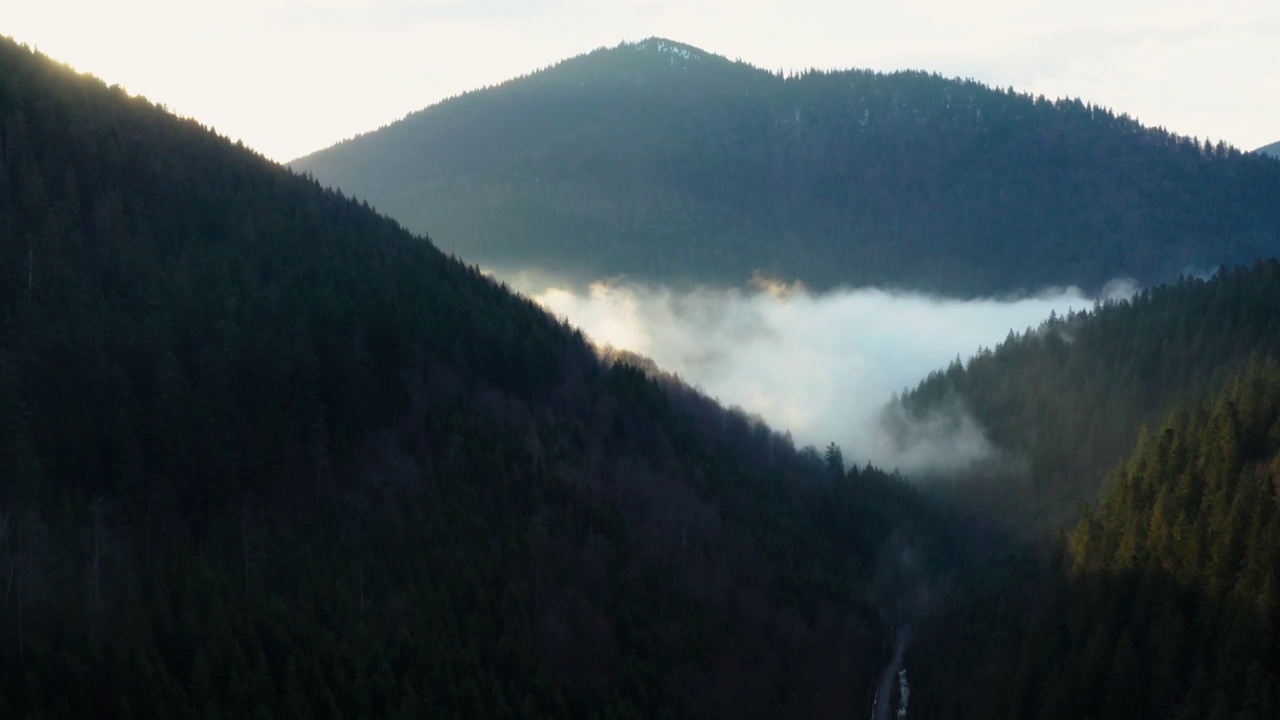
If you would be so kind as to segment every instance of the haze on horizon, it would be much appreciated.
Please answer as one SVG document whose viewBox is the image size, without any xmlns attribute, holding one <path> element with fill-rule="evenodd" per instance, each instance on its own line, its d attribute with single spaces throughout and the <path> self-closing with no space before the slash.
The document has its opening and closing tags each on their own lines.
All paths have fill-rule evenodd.
<svg viewBox="0 0 1280 720">
<path fill-rule="evenodd" d="M 44 0 L 11 4 L 1 30 L 55 58 L 171 108 L 282 162 L 381 126 L 445 98 L 522 75 L 591 49 L 657 34 L 774 71 L 819 68 L 920 69 L 1053 97 L 1078 97 L 1183 135 L 1224 140 L 1247 151 L 1280 139 L 1280 4 L 1255 0 L 1232 0 L 1208 10 L 1201 4 L 1154 2 L 1015 3 L 995 0 L 960 5 L 932 0 L 836 6 L 814 0 L 702 0 L 691 3 L 645 0 L 601 4 L 572 0 L 426 0 L 235 0 L 214 4 L 171 3 L 164 0 Z"/>
</svg>

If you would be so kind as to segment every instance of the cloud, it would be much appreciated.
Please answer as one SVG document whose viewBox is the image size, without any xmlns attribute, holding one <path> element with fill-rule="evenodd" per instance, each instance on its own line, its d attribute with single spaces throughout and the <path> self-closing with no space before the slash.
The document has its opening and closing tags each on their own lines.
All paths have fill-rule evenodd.
<svg viewBox="0 0 1280 720">
<path fill-rule="evenodd" d="M 799 443 L 822 447 L 833 441 L 842 446 L 846 461 L 899 468 L 910 473 L 927 473 L 989 459 L 994 451 L 981 429 L 963 407 L 951 406 L 902 433 L 901 417 L 892 443 L 880 412 L 894 393 L 915 385 L 930 372 L 1004 340 L 1010 332 L 1036 326 L 1054 310 L 1060 314 L 1093 306 L 1093 300 L 1072 287 L 1022 298 L 961 300 L 876 289 L 862 289 L 813 294 L 798 286 L 784 286 L 761 281 L 751 290 L 698 289 L 683 291 L 619 281 L 593 283 L 583 292 L 553 288 L 531 295 L 548 310 L 578 326 L 597 343 L 637 352 L 723 402 L 763 416 L 774 428 L 790 431 Z M 1115 284 L 1109 292 L 1131 294 L 1133 285 Z"/>
</svg>

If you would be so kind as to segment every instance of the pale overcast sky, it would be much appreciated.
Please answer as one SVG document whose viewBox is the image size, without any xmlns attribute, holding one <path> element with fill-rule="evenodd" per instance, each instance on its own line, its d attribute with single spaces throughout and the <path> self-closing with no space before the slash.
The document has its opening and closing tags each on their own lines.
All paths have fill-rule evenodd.
<svg viewBox="0 0 1280 720">
<path fill-rule="evenodd" d="M 0 32 L 69 64 L 187 115 L 282 162 L 388 123 L 446 97 L 513 77 L 595 48 L 660 35 L 773 70 L 819 68 L 923 69 L 1057 97 L 1080 97 L 1182 134 L 1219 139 L 1248 150 L 1280 139 L 1280 3 L 1275 0 L 1225 0 L 1215 3 L 1156 0 L 1053 0 L 915 0 L 870 3 L 817 0 L 223 0 L 0 0 Z"/>
</svg>

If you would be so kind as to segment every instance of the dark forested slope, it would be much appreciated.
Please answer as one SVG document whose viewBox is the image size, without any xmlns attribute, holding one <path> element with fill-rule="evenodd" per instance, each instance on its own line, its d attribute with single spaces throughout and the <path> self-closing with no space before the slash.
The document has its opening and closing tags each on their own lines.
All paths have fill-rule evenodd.
<svg viewBox="0 0 1280 720">
<path fill-rule="evenodd" d="M 940 411 L 960 405 L 972 414 L 1001 452 L 994 462 L 977 467 L 961 484 L 990 509 L 1025 526 L 1054 528 L 1073 521 L 1082 504 L 1095 498 L 1103 477 L 1132 447 L 1142 426 L 1153 424 L 1179 402 L 1195 400 L 1218 388 L 1254 355 L 1280 357 L 1280 261 L 1273 259 L 1230 270 L 1223 269 L 1210 280 L 1188 279 L 1146 290 L 1127 300 L 1109 301 L 1088 311 L 1052 318 L 1038 328 L 1010 336 L 1003 344 L 930 376 L 886 412 L 887 427 L 902 431 Z"/>
<path fill-rule="evenodd" d="M 586 280 L 623 273 L 655 280 L 742 283 L 757 269 L 821 289 L 843 284 L 886 284 L 960 295 L 997 294 L 1073 283 L 1094 290 L 1116 277 L 1131 276 L 1144 285 L 1173 280 L 1183 271 L 1252 261 L 1280 250 L 1280 161 L 1182 138 L 1077 100 L 1056 101 L 921 72 L 813 71 L 784 77 L 670 41 L 652 39 L 590 53 L 522 78 L 440 103 L 383 128 L 297 160 L 292 166 L 364 199 L 472 261 L 505 269 L 543 270 Z"/>
<path fill-rule="evenodd" d="M 1280 141 L 1256 149 L 1256 152 L 1275 157 L 1280 158 Z"/>
<path fill-rule="evenodd" d="M 920 691 L 911 698 L 923 718 L 1268 718 L 1280 716 L 1280 521 L 1280 365 L 1259 360 L 1240 372 L 1215 399 L 1180 405 L 1138 443 L 1130 458 L 1112 473 L 1100 504 L 1085 513 L 1068 537 L 1054 551 L 1049 571 L 1028 589 L 998 592 L 936 623 L 923 643 L 932 649 L 917 665 Z"/>
<path fill-rule="evenodd" d="M 158 108 L 0 39 L 0 573 L 0 717 L 842 717 L 866 704 L 874 669 L 888 639 L 884 610 L 896 589 L 923 577 L 955 546 L 939 532 L 948 522 L 901 482 L 870 469 L 846 473 L 753 420 L 631 361 L 599 357 L 576 332 L 387 219 Z"/>
</svg>

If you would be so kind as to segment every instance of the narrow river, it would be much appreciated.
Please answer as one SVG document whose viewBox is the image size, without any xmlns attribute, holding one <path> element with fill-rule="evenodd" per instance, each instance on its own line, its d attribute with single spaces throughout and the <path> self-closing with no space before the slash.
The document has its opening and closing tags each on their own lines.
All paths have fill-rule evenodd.
<svg viewBox="0 0 1280 720">
<path fill-rule="evenodd" d="M 891 661 L 885 668 L 881 676 L 874 705 L 872 720 L 889 720 L 892 706 L 892 689 L 894 680 L 904 663 L 906 649 L 910 635 L 911 627 L 907 625 L 898 630 L 895 639 L 895 650 Z"/>
</svg>

